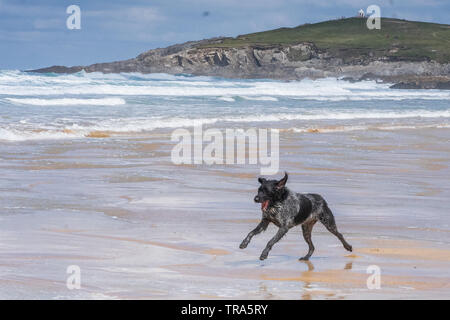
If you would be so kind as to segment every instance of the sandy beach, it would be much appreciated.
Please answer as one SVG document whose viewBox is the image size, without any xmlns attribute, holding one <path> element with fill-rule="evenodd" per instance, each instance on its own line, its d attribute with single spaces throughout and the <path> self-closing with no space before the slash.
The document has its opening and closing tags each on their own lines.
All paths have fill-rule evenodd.
<svg viewBox="0 0 450 320">
<path fill-rule="evenodd" d="M 0 228 L 0 299 L 224 299 L 448 299 L 450 295 L 450 192 L 449 188 L 450 130 L 446 128 L 392 130 L 383 129 L 325 132 L 297 132 L 286 130 L 280 132 L 280 173 L 285 170 L 290 174 L 288 186 L 293 191 L 320 193 L 325 197 L 334 213 L 339 230 L 354 247 L 353 253 L 345 251 L 338 240 L 319 224 L 314 228 L 313 239 L 316 250 L 309 263 L 297 260 L 308 251 L 299 227 L 292 229 L 272 250 L 267 260 L 260 262 L 258 257 L 267 242 L 277 231 L 272 224 L 266 232 L 255 237 L 245 251 L 238 249 L 239 243 L 258 222 L 261 215 L 259 206 L 252 201 L 258 186 L 259 167 L 255 165 L 174 165 L 169 158 L 174 143 L 170 141 L 170 130 L 157 130 L 141 136 L 95 135 L 81 139 L 8 142 L 0 144 L 1 203 Z M 81 290 L 68 290 L 66 268 L 75 264 L 81 269 Z M 381 289 L 367 288 L 367 267 L 377 265 L 381 272 Z"/>
</svg>

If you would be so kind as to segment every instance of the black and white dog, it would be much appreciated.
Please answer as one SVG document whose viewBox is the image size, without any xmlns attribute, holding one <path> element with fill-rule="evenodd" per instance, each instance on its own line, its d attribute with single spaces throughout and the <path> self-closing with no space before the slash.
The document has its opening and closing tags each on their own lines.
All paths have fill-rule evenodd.
<svg viewBox="0 0 450 320">
<path fill-rule="evenodd" d="M 266 230 L 270 222 L 274 223 L 279 229 L 275 236 L 268 242 L 260 257 L 260 261 L 266 259 L 274 244 L 278 242 L 288 231 L 291 228 L 298 225 L 302 225 L 303 236 L 309 247 L 308 253 L 299 260 L 308 260 L 314 251 L 314 247 L 311 238 L 311 234 L 314 224 L 319 221 L 333 234 L 340 240 L 346 250 L 352 251 L 352 246 L 346 242 L 342 234 L 338 232 L 333 215 L 326 202 L 319 194 L 306 194 L 294 193 L 285 187 L 288 177 L 287 172 L 285 175 L 281 180 L 267 180 L 263 178 L 258 179 L 261 185 L 258 190 L 258 194 L 255 196 L 254 201 L 261 204 L 262 214 L 262 220 L 255 229 L 250 232 L 240 245 L 241 250 L 246 248 L 253 236 L 261 232 Z"/>
</svg>

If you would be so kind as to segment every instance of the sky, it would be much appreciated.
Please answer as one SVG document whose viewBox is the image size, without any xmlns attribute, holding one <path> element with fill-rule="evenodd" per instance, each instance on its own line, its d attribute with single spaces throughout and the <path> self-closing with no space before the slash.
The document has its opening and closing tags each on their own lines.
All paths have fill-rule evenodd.
<svg viewBox="0 0 450 320">
<path fill-rule="evenodd" d="M 371 0 L 367 1 L 351 0 L 209 0 L 116 0 L 0 0 L 0 69 L 16 69 L 23 70 L 56 65 L 86 65 L 99 62 L 107 62 L 132 58 L 143 52 L 155 48 L 192 40 L 197 40 L 219 36 L 231 36 L 283 27 L 293 27 L 306 23 L 311 23 L 338 18 L 355 16 L 359 9 L 366 10 L 369 5 L 375 4 L 380 7 L 382 16 L 411 20 L 450 24 L 450 0 Z M 67 29 L 66 22 L 70 15 L 65 10 L 71 5 L 79 5 L 81 12 L 81 29 Z"/>
</svg>

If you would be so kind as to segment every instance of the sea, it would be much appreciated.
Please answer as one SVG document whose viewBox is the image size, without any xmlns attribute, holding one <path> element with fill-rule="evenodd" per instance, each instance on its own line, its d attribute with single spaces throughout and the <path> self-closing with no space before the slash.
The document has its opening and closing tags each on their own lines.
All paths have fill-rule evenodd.
<svg viewBox="0 0 450 320">
<path fill-rule="evenodd" d="M 128 73 L 124 74 L 78 73 L 67 75 L 26 73 L 14 70 L 2 70 L 0 74 L 0 138 L 1 142 L 53 139 L 83 139 L 94 131 L 106 131 L 111 135 L 143 135 L 158 129 L 187 127 L 197 124 L 213 125 L 217 127 L 240 126 L 250 127 L 255 125 L 290 130 L 295 132 L 312 131 L 326 132 L 363 130 L 401 130 L 407 128 L 444 128 L 450 125 L 450 91 L 438 90 L 395 90 L 389 88 L 390 84 L 363 81 L 352 83 L 337 79 L 306 80 L 300 81 L 250 80 L 225 79 L 202 76 Z"/>
</svg>

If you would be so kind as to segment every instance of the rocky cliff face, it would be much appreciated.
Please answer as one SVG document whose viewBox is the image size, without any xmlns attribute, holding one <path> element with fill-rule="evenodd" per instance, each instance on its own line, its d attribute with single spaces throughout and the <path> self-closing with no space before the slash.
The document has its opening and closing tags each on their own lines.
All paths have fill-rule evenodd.
<svg viewBox="0 0 450 320">
<path fill-rule="evenodd" d="M 304 43 L 295 45 L 282 47 L 282 46 L 263 47 L 251 46 L 235 48 L 216 48 L 212 47 L 202 48 L 188 48 L 172 53 L 161 52 L 157 50 L 152 50 L 137 56 L 136 61 L 142 72 L 189 73 L 199 75 L 209 75 L 238 78 L 267 78 L 296 79 L 307 76 L 304 72 L 297 72 L 296 69 L 303 66 L 306 61 L 319 57 L 318 51 L 312 43 Z"/>
<path fill-rule="evenodd" d="M 132 59 L 108 63 L 101 63 L 88 66 L 65 67 L 57 66 L 31 71 L 38 72 L 72 73 L 78 71 L 111 73 L 128 72 L 155 73 L 165 73 L 174 74 L 183 73 L 231 78 L 267 78 L 288 80 L 305 78 L 344 77 L 349 80 L 375 79 L 397 83 L 397 88 L 431 88 L 435 87 L 448 88 L 450 83 L 450 64 L 440 64 L 436 62 L 427 60 L 419 61 L 402 61 L 392 56 L 373 53 L 359 55 L 343 50 L 332 52 L 325 50 L 320 50 L 312 43 L 308 42 L 286 45 L 277 45 L 229 47 L 214 46 L 215 43 L 221 43 L 221 38 L 186 43 L 147 51 Z"/>
</svg>

